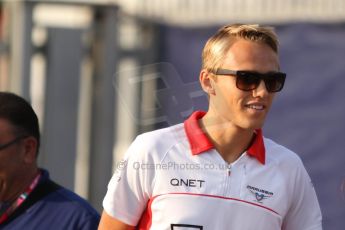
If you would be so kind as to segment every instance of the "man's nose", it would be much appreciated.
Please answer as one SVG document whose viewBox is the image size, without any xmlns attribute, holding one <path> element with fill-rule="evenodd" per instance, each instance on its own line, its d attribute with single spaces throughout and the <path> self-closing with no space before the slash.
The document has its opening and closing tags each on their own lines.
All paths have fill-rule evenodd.
<svg viewBox="0 0 345 230">
<path fill-rule="evenodd" d="M 253 90 L 253 96 L 256 97 L 262 97 L 266 96 L 269 92 L 268 92 L 264 81 L 262 80 L 261 80 L 257 88 Z"/>
</svg>

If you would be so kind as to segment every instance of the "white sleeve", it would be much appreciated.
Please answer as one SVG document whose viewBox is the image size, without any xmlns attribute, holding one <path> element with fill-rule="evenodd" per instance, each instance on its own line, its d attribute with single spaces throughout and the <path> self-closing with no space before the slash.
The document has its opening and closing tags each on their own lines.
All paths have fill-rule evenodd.
<svg viewBox="0 0 345 230">
<path fill-rule="evenodd" d="M 123 159 L 117 166 L 117 168 L 108 185 L 108 189 L 105 197 L 103 201 L 103 208 L 109 215 L 129 225 L 136 226 L 142 215 L 152 192 L 150 187 L 152 179 L 149 178 L 150 174 L 149 170 L 141 170 L 138 168 L 142 162 L 146 162 L 147 155 L 138 136 L 135 141 L 131 145 L 127 151 Z"/>
<path fill-rule="evenodd" d="M 322 230 L 322 217 L 321 212 L 314 187 L 308 174 L 304 167 L 302 162 L 300 161 L 295 175 L 293 187 L 291 205 L 289 210 L 287 214 L 284 219 L 283 223 L 282 230 Z"/>
</svg>

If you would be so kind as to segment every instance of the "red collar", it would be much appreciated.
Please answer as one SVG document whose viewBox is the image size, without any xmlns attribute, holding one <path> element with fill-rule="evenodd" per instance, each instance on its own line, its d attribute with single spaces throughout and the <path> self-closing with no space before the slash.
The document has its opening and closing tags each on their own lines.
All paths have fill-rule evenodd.
<svg viewBox="0 0 345 230">
<path fill-rule="evenodd" d="M 207 113 L 203 111 L 195 111 L 184 123 L 184 127 L 187 137 L 189 141 L 190 147 L 193 155 L 197 155 L 215 147 L 212 142 L 208 138 L 199 126 L 198 121 L 200 119 Z M 260 129 L 255 130 L 256 134 L 255 138 L 247 151 L 248 155 L 256 158 L 260 163 L 265 164 L 265 148 L 263 140 L 262 130 Z"/>
</svg>

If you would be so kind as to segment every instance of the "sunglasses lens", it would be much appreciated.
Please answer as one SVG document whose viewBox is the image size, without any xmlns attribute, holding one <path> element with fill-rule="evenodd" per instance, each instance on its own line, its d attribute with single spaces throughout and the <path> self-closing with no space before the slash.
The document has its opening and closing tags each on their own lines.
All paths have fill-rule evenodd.
<svg viewBox="0 0 345 230">
<path fill-rule="evenodd" d="M 277 92 L 281 90 L 283 88 L 285 80 L 285 74 L 280 73 L 276 73 L 266 77 L 265 82 L 266 87 L 269 92 Z"/>
<path fill-rule="evenodd" d="M 257 74 L 248 72 L 238 72 L 236 83 L 237 88 L 238 88 L 245 91 L 249 91 L 254 89 L 258 86 L 260 82 L 260 78 Z"/>
<path fill-rule="evenodd" d="M 256 89 L 260 84 L 261 80 L 263 80 L 265 84 L 266 88 L 268 92 L 277 92 L 281 90 L 283 88 L 286 76 L 286 74 L 281 72 L 275 72 L 271 73 L 263 74 L 257 72 L 245 71 L 236 71 L 224 69 L 219 69 L 216 74 L 221 75 L 227 75 L 236 76 L 236 85 L 238 89 L 245 91 L 250 91 Z"/>
</svg>

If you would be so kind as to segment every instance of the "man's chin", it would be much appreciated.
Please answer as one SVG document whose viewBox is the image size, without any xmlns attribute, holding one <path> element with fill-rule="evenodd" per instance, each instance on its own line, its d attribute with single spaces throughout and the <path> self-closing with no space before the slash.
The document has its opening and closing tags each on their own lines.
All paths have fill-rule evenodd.
<svg viewBox="0 0 345 230">
<path fill-rule="evenodd" d="M 263 127 L 264 122 L 253 122 L 255 123 L 250 123 L 246 125 L 248 126 L 245 126 L 245 129 L 255 130 L 260 129 Z"/>
</svg>

